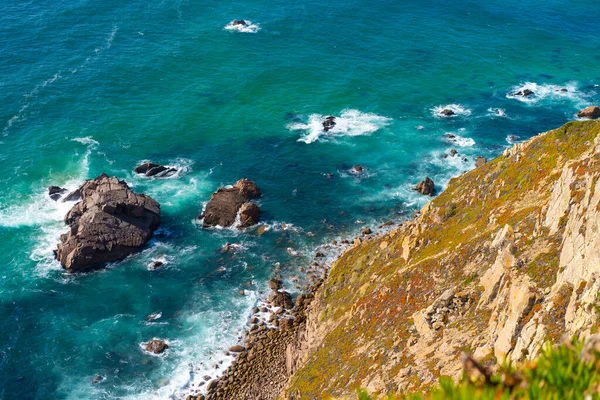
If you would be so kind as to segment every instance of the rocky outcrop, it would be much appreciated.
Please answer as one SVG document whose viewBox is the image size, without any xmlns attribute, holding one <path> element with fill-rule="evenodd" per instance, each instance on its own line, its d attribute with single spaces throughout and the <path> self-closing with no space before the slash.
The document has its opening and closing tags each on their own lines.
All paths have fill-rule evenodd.
<svg viewBox="0 0 600 400">
<path fill-rule="evenodd" d="M 414 190 L 424 195 L 427 195 L 432 196 L 436 193 L 434 181 L 428 177 L 427 176 L 424 180 L 417 184 Z"/>
<path fill-rule="evenodd" d="M 475 165 L 476 167 L 480 167 L 487 163 L 487 159 L 486 158 L 481 156 L 477 156 L 475 160 Z"/>
<path fill-rule="evenodd" d="M 514 93 L 513 96 L 527 97 L 531 96 L 535 94 L 532 90 L 528 89 L 525 89 Z"/>
<path fill-rule="evenodd" d="M 244 27 L 248 26 L 248 24 L 245 20 L 241 19 L 239 20 L 235 20 L 230 24 L 233 26 L 244 26 Z"/>
<path fill-rule="evenodd" d="M 228 227 L 234 225 L 238 219 L 236 227 L 242 228 L 254 225 L 259 221 L 260 215 L 260 209 L 256 204 L 249 201 L 261 197 L 261 191 L 255 183 L 246 179 L 241 179 L 235 183 L 233 187 L 219 189 L 212 195 L 203 212 L 198 218 L 202 220 L 203 227 L 211 227 L 215 226 Z"/>
<path fill-rule="evenodd" d="M 578 112 L 577 115 L 579 118 L 583 118 L 594 119 L 600 118 L 600 107 L 598 106 L 590 106 Z"/>
<path fill-rule="evenodd" d="M 436 383 L 441 374 L 459 378 L 463 370 L 456 361 L 465 350 L 484 366 L 505 361 L 516 362 L 535 358 L 546 341 L 556 343 L 573 336 L 588 337 L 597 330 L 597 295 L 600 291 L 600 178 L 600 121 L 577 121 L 513 146 L 502 155 L 450 181 L 446 190 L 424 207 L 417 218 L 377 237 L 368 237 L 344 253 L 332 266 L 325 282 L 315 293 L 311 309 L 286 354 L 286 362 L 292 374 L 279 398 L 291 399 L 352 396 L 352 388 L 361 387 L 381 395 L 424 389 Z"/>
<path fill-rule="evenodd" d="M 149 162 L 140 165 L 135 168 L 134 171 L 137 174 L 143 175 L 149 177 L 167 177 L 172 175 L 178 171 L 174 168 L 168 167 L 153 163 Z"/>
<path fill-rule="evenodd" d="M 107 263 L 121 260 L 136 251 L 148 241 L 160 222 L 160 205 L 148 196 L 134 193 L 124 181 L 103 174 L 95 179 L 86 181 L 75 193 L 82 199 L 72 207 L 65 217 L 65 222 L 70 228 L 69 232 L 61 236 L 59 245 L 55 253 L 56 258 L 67 271 L 72 272 L 86 271 L 100 267 Z"/>
<path fill-rule="evenodd" d="M 453 110 L 449 109 L 444 109 L 440 111 L 440 115 L 445 116 L 454 116 L 455 114 L 455 112 Z"/>
</svg>

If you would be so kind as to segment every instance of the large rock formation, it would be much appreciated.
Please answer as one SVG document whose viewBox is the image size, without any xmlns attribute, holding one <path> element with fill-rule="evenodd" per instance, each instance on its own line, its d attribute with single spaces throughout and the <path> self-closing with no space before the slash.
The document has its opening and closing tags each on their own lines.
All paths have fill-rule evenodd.
<svg viewBox="0 0 600 400">
<path fill-rule="evenodd" d="M 352 397 L 354 388 L 361 387 L 378 394 L 397 393 L 436 384 L 440 375 L 460 377 L 462 370 L 458 357 L 466 350 L 484 365 L 534 359 L 546 341 L 555 343 L 574 336 L 588 337 L 597 331 L 598 321 L 597 305 L 600 282 L 600 121 L 577 121 L 518 144 L 499 157 L 450 181 L 446 190 L 424 207 L 417 218 L 384 235 L 363 241 L 345 253 L 333 265 L 325 282 L 316 293 L 304 327 L 296 335 L 296 343 L 287 347 L 286 362 L 292 375 L 279 398 L 291 399 L 332 397 L 341 398 Z"/>
<path fill-rule="evenodd" d="M 435 195 L 436 192 L 435 185 L 432 179 L 428 177 L 426 177 L 423 181 L 419 182 L 414 189 L 416 191 L 422 194 L 431 196 Z"/>
<path fill-rule="evenodd" d="M 72 196 L 80 196 L 80 201 L 74 205 L 65 218 L 65 223 L 70 226 L 70 231 L 62 236 L 55 254 L 57 260 L 70 272 L 85 271 L 103 266 L 105 263 L 121 260 L 134 252 L 148 241 L 160 222 L 160 206 L 156 201 L 145 195 L 133 193 L 124 181 L 103 174 L 95 179 L 86 181 Z"/>
<path fill-rule="evenodd" d="M 249 200 L 255 199 L 261 196 L 260 190 L 255 183 L 247 179 L 239 179 L 232 188 L 220 188 L 212 195 L 203 212 L 198 218 L 203 220 L 203 227 L 210 227 L 215 226 L 228 227 L 234 224 L 239 215 L 239 220 L 236 227 L 241 228 L 251 226 L 257 223 L 260 217 L 260 210 L 258 206 Z"/>
</svg>

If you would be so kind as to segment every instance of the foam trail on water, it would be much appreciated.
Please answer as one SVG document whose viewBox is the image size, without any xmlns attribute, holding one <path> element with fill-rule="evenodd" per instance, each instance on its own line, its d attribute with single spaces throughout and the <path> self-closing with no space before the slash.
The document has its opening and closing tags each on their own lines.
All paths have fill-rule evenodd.
<svg viewBox="0 0 600 400">
<path fill-rule="evenodd" d="M 390 118 L 371 113 L 366 113 L 353 109 L 346 109 L 341 112 L 340 116 L 335 118 L 335 126 L 326 133 L 322 124 L 326 116 L 319 114 L 314 114 L 310 115 L 307 123 L 291 123 L 286 127 L 292 131 L 303 131 L 304 135 L 297 140 L 309 144 L 319 140 L 325 140 L 328 138 L 336 137 L 369 135 L 390 124 L 392 120 Z"/>
<path fill-rule="evenodd" d="M 564 85 L 546 84 L 540 84 L 533 82 L 525 82 L 511 88 L 506 95 L 507 98 L 516 100 L 528 104 L 534 104 L 551 102 L 566 101 L 572 102 L 577 107 L 582 107 L 589 104 L 589 100 L 587 95 L 579 90 L 577 82 L 569 82 Z M 518 95 L 517 93 L 525 91 L 529 90 L 534 93 L 528 96 Z"/>
</svg>

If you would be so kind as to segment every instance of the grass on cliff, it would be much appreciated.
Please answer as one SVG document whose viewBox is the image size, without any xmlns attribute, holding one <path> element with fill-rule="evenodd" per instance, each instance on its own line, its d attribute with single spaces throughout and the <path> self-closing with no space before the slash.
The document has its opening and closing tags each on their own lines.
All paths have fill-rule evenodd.
<svg viewBox="0 0 600 400">
<path fill-rule="evenodd" d="M 572 399 L 600 399 L 600 354 L 596 348 L 588 345 L 584 351 L 584 343 L 576 340 L 556 347 L 546 346 L 536 361 L 527 363 L 515 368 L 508 366 L 502 367 L 487 380 L 483 374 L 475 375 L 465 373 L 462 379 L 457 383 L 447 377 L 442 377 L 438 385 L 428 393 L 419 392 L 405 395 L 393 395 L 379 399 L 396 400 L 489 400 L 528 399 L 549 399 L 553 400 Z M 370 395 L 362 390 L 358 390 L 358 400 L 375 400 L 379 398 Z"/>
</svg>

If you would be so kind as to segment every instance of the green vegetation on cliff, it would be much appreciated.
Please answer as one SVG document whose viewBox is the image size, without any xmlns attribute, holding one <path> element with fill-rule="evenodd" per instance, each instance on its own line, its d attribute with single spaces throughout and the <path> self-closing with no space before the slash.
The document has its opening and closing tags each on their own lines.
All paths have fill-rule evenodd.
<svg viewBox="0 0 600 400">
<path fill-rule="evenodd" d="M 586 345 L 576 340 L 556 347 L 546 346 L 535 361 L 526 363 L 516 368 L 508 366 L 501 367 L 494 373 L 485 375 L 475 368 L 471 368 L 471 374 L 465 373 L 462 379 L 456 384 L 450 377 L 442 377 L 438 386 L 433 388 L 429 393 L 420 392 L 406 395 L 389 395 L 387 400 L 481 400 L 544 399 L 552 400 L 575 399 L 600 399 L 600 360 L 597 348 L 599 342 L 597 337 Z M 377 400 L 376 396 L 370 396 L 365 390 L 359 390 L 358 400 Z"/>
<path fill-rule="evenodd" d="M 316 295 L 307 324 L 308 347 L 298 350 L 299 364 L 281 398 L 354 398 L 353 392 L 362 387 L 377 396 L 432 388 L 442 376 L 460 377 L 461 371 L 459 359 L 462 352 L 472 354 L 485 365 L 492 365 L 505 358 L 513 362 L 522 362 L 539 355 L 545 342 L 557 343 L 564 337 L 589 336 L 599 323 L 593 308 L 600 286 L 600 234 L 598 228 L 600 219 L 600 164 L 600 121 L 575 121 L 518 145 L 486 164 L 450 181 L 446 190 L 424 207 L 420 215 L 392 232 L 365 240 L 346 252 L 333 266 L 327 279 Z M 455 390 L 473 390 L 460 383 Z M 544 360 L 556 353 L 543 353 L 540 360 Z"/>
</svg>

